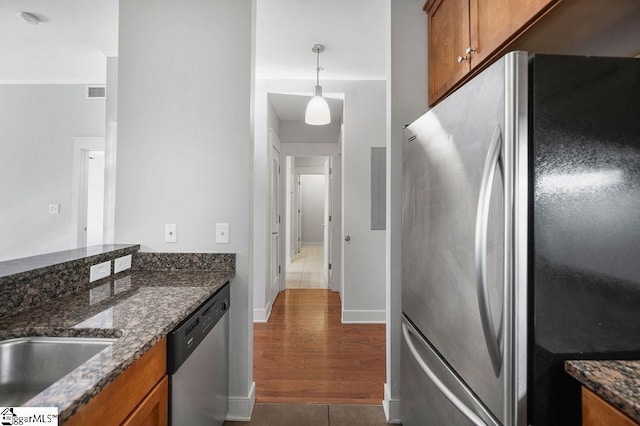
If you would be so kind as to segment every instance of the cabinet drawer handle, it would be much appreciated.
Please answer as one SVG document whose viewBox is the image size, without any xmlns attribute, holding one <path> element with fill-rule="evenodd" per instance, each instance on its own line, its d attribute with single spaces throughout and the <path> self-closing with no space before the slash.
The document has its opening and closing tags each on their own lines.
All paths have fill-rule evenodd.
<svg viewBox="0 0 640 426">
<path fill-rule="evenodd" d="M 458 56 L 457 61 L 458 63 L 462 63 L 464 61 L 468 60 L 468 55 L 463 56 L 465 57 L 462 56 Z"/>
</svg>

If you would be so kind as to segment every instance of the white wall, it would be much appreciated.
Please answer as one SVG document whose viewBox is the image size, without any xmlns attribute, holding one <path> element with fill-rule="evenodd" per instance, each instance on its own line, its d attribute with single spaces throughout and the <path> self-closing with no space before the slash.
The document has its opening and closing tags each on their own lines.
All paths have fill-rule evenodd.
<svg viewBox="0 0 640 426">
<path fill-rule="evenodd" d="M 340 122 L 335 122 L 321 126 L 310 126 L 301 121 L 282 120 L 280 126 L 280 134 L 282 142 L 297 143 L 337 143 L 336 136 L 339 132 L 340 126 Z"/>
<path fill-rule="evenodd" d="M 270 167 L 271 149 L 268 132 L 278 119 L 265 91 L 264 92 L 256 81 L 254 111 L 254 140 L 253 163 L 253 204 L 252 213 L 253 241 L 252 248 L 253 300 L 254 310 L 253 319 L 262 322 L 268 320 L 269 308 L 269 303 L 266 299 L 267 290 L 270 286 L 270 269 L 271 261 L 269 239 L 271 234 L 270 213 Z M 260 144 L 255 143 L 259 140 Z"/>
<path fill-rule="evenodd" d="M 73 215 L 71 209 L 73 157 L 73 137 L 88 136 L 104 136 L 105 100 L 85 100 L 85 85 L 54 84 L 50 85 L 0 85 L 0 141 L 2 152 L 0 156 L 0 222 L 5 230 L 0 241 L 0 261 L 69 249 L 77 247 L 76 224 L 72 222 Z M 60 214 L 48 214 L 49 203 L 60 204 Z"/>
<path fill-rule="evenodd" d="M 270 210 L 271 202 L 270 196 L 271 190 L 271 168 L 273 152 L 272 145 L 276 143 L 278 150 L 280 143 L 279 135 L 280 129 L 280 120 L 266 93 L 259 97 L 261 106 L 266 105 L 266 115 L 259 117 L 258 121 L 260 125 L 256 127 L 258 134 L 267 139 L 267 143 L 263 145 L 264 151 L 257 149 L 254 155 L 267 155 L 264 164 L 254 164 L 254 211 L 259 210 L 261 214 L 256 214 L 252 217 L 254 229 L 261 231 L 255 232 L 253 238 L 254 251 L 253 256 L 254 292 L 253 296 L 254 312 L 253 319 L 257 322 L 267 322 L 276 295 L 271 296 L 271 254 L 271 214 Z"/>
<path fill-rule="evenodd" d="M 230 418 L 249 418 L 254 400 L 254 388 L 252 376 L 252 332 L 253 292 L 250 273 L 251 197 L 251 107 L 253 63 L 253 2 L 249 0 L 191 0 L 188 5 L 168 0 L 140 0 L 120 3 L 120 19 L 116 225 L 115 239 L 117 243 L 140 243 L 144 251 L 193 252 L 236 252 L 236 275 L 231 288 L 230 331 Z M 215 244 L 215 225 L 218 221 L 230 224 L 230 244 Z M 177 224 L 177 243 L 164 243 L 164 227 L 168 222 Z"/>
<path fill-rule="evenodd" d="M 390 95 L 387 100 L 387 193 L 386 268 L 387 351 L 386 356 L 387 360 L 384 408 L 388 420 L 399 421 L 400 417 L 399 407 L 401 320 L 401 240 L 402 160 L 403 126 L 413 121 L 427 111 L 427 17 L 422 11 L 424 0 L 386 0 L 390 16 L 387 32 L 389 55 L 387 89 Z"/>
<path fill-rule="evenodd" d="M 324 203 L 325 177 L 320 174 L 300 174 L 302 222 L 302 245 L 310 245 L 323 244 Z"/>
<path fill-rule="evenodd" d="M 347 205 L 342 206 L 347 215 L 343 228 L 357 238 L 348 248 L 350 252 L 345 254 L 349 264 L 341 261 L 345 285 L 342 292 L 343 310 L 343 320 L 353 322 L 384 322 L 385 300 L 385 231 L 371 231 L 369 222 L 370 214 L 370 146 L 385 146 L 386 141 L 385 96 L 386 86 L 384 80 L 364 81 L 346 81 L 329 80 L 323 82 L 323 93 L 343 93 L 345 102 L 344 125 L 342 144 L 342 181 L 344 185 L 342 199 Z M 258 101 L 269 92 L 280 93 L 308 93 L 314 86 L 307 80 L 257 80 L 256 85 L 256 122 L 254 166 L 254 178 L 256 182 L 269 181 L 266 167 L 268 157 L 266 135 L 260 135 L 262 125 L 266 129 L 267 103 Z M 268 205 L 259 205 L 256 198 L 254 202 L 254 213 L 260 217 L 267 212 Z M 310 150 L 315 145 L 325 145 L 318 143 L 300 144 L 294 145 L 308 145 Z M 258 228 L 256 221 L 256 235 L 267 230 Z M 282 143 L 283 150 L 293 143 Z M 283 121 L 281 127 L 281 136 L 285 133 Z M 256 264 L 255 274 L 262 274 Z"/>
<path fill-rule="evenodd" d="M 385 232 L 378 230 L 371 230 L 371 158 L 370 147 L 385 146 L 386 124 L 386 81 L 361 82 L 349 93 L 345 93 L 344 135 L 342 149 L 343 192 L 342 197 L 343 225 L 342 236 L 350 235 L 351 240 L 344 243 L 343 256 L 343 322 L 385 322 Z"/>
<path fill-rule="evenodd" d="M 103 224 L 104 230 L 103 236 L 105 244 L 111 244 L 114 242 L 115 230 L 115 199 L 116 177 L 117 135 L 118 70 L 118 57 L 108 57 L 107 62 L 106 102 L 105 133 L 105 177 L 104 200 L 104 220 Z"/>
<path fill-rule="evenodd" d="M 267 111 L 268 115 L 267 116 L 267 125 L 268 129 L 274 131 L 276 135 L 280 138 L 280 121 L 276 111 L 273 106 L 273 105 L 267 97 L 267 106 L 268 110 Z"/>
<path fill-rule="evenodd" d="M 297 181 L 295 171 L 295 157 L 289 156 L 283 156 L 286 160 L 286 172 L 287 170 L 285 186 L 286 206 L 286 219 L 285 232 L 287 237 L 285 250 L 286 258 L 286 270 L 291 262 L 291 258 L 295 251 L 297 253 L 297 240 L 298 236 L 297 229 L 297 206 L 298 206 L 296 193 L 297 185 Z"/>
</svg>

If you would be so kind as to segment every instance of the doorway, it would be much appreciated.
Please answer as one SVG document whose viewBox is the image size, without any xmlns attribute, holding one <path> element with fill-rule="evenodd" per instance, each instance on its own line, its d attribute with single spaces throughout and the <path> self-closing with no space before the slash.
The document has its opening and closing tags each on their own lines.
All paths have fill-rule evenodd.
<svg viewBox="0 0 640 426">
<path fill-rule="evenodd" d="M 286 207 L 287 261 L 285 284 L 285 289 L 326 289 L 330 288 L 330 278 L 327 255 L 330 244 L 329 231 L 330 206 L 329 199 L 330 157 L 324 156 L 289 156 L 286 161 L 287 169 Z"/>
<path fill-rule="evenodd" d="M 104 232 L 103 228 L 104 220 L 105 170 L 105 139 L 101 137 L 79 137 L 73 139 L 74 143 L 73 156 L 73 172 L 72 211 L 74 226 L 76 233 L 77 248 L 104 244 Z"/>
<path fill-rule="evenodd" d="M 86 237 L 85 246 L 103 245 L 103 228 L 104 206 L 104 191 L 105 151 L 85 151 L 86 177 L 86 193 L 83 197 L 86 208 L 86 221 L 85 225 Z"/>
</svg>

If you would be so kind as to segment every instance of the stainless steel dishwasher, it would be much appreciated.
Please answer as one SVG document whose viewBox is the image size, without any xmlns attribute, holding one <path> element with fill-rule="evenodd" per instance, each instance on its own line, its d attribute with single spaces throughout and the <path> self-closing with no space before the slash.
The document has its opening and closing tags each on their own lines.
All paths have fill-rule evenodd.
<svg viewBox="0 0 640 426">
<path fill-rule="evenodd" d="M 230 283 L 227 284 L 201 305 L 168 335 L 167 356 L 169 379 L 169 420 L 171 425 L 178 426 L 222 425 L 228 412 L 229 378 L 228 368 L 229 360 L 229 331 Z"/>
</svg>

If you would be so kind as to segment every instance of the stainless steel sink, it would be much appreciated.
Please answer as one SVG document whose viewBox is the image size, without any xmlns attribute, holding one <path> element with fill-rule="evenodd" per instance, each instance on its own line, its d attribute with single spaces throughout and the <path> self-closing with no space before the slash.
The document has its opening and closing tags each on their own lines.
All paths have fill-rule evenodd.
<svg viewBox="0 0 640 426">
<path fill-rule="evenodd" d="M 20 406 L 45 389 L 106 348 L 111 346 L 116 339 L 98 338 L 54 337 L 27 337 L 0 341 L 0 406 Z"/>
</svg>

